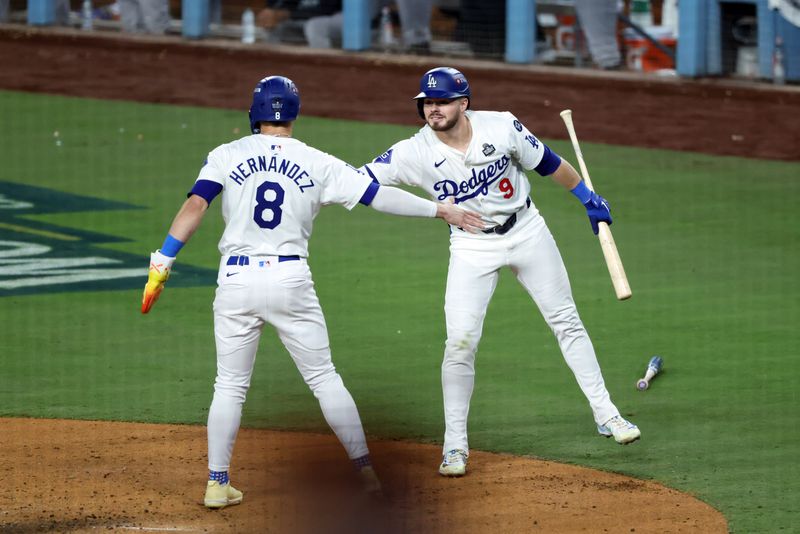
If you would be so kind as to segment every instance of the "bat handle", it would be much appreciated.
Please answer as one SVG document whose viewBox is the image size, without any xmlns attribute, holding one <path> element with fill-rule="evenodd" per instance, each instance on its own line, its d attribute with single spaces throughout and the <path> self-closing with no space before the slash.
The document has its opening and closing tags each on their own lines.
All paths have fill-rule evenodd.
<svg viewBox="0 0 800 534">
<path fill-rule="evenodd" d="M 657 371 L 651 367 L 648 367 L 644 377 L 637 382 L 636 386 L 638 390 L 643 391 L 648 389 L 650 380 L 654 377 Z"/>
<path fill-rule="evenodd" d="M 644 380 L 648 382 L 656 375 L 657 371 L 657 370 L 651 367 L 650 366 L 647 370 L 643 379 Z"/>
</svg>

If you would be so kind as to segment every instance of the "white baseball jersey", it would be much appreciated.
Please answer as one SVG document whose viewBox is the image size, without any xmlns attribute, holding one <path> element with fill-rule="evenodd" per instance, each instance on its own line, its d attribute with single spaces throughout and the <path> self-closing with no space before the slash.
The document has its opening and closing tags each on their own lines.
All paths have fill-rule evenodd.
<svg viewBox="0 0 800 534">
<path fill-rule="evenodd" d="M 535 169 L 542 175 L 549 175 L 559 166 L 560 158 L 542 143 L 509 112 L 466 111 L 472 127 L 472 139 L 465 154 L 441 142 L 431 128 L 427 125 L 411 138 L 398 142 L 371 163 L 362 168 L 380 183 L 388 185 L 403 184 L 421 187 L 436 201 L 444 201 L 450 198 L 463 207 L 481 214 L 487 228 L 505 223 L 510 216 L 524 207 L 529 197 L 530 187 L 525 171 Z M 531 205 L 531 211 L 536 212 L 535 206 Z"/>
<path fill-rule="evenodd" d="M 296 139 L 256 134 L 217 147 L 209 155 L 191 192 L 210 200 L 222 189 L 222 213 L 225 223 L 225 230 L 219 243 L 220 254 L 253 256 L 290 255 L 308 256 L 308 240 L 312 231 L 313 220 L 322 205 L 340 204 L 351 210 L 371 185 L 371 179 L 337 158 L 311 147 Z"/>
</svg>

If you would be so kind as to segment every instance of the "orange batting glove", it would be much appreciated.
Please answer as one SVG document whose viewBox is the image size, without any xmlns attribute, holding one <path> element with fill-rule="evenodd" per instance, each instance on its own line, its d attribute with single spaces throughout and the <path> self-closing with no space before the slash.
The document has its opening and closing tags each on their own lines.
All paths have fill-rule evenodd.
<svg viewBox="0 0 800 534">
<path fill-rule="evenodd" d="M 175 258 L 163 255 L 159 250 L 151 254 L 148 280 L 144 289 L 142 301 L 141 312 L 144 314 L 148 313 L 159 297 L 170 274 L 171 268 Z"/>
</svg>

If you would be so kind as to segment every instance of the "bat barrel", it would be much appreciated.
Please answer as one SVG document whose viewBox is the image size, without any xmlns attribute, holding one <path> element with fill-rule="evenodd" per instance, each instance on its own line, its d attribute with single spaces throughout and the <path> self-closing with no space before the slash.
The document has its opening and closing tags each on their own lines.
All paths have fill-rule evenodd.
<svg viewBox="0 0 800 534">
<path fill-rule="evenodd" d="M 598 223 L 599 235 L 601 246 L 607 265 L 614 289 L 618 300 L 626 300 L 632 296 L 632 292 L 619 254 L 608 224 L 602 221 Z"/>
<path fill-rule="evenodd" d="M 663 358 L 659 356 L 656 355 L 651 358 L 648 364 L 648 368 L 654 368 L 656 373 L 660 371 L 663 364 Z"/>
</svg>

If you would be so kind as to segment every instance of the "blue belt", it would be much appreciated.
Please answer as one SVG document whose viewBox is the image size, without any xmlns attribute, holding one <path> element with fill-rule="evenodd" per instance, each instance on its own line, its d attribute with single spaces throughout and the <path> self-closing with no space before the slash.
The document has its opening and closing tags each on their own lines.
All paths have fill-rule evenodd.
<svg viewBox="0 0 800 534">
<path fill-rule="evenodd" d="M 227 265 L 230 266 L 237 265 L 242 266 L 249 265 L 249 256 L 230 256 L 227 261 Z M 300 255 L 290 255 L 288 256 L 278 256 L 278 261 L 280 262 L 300 260 Z"/>
</svg>

